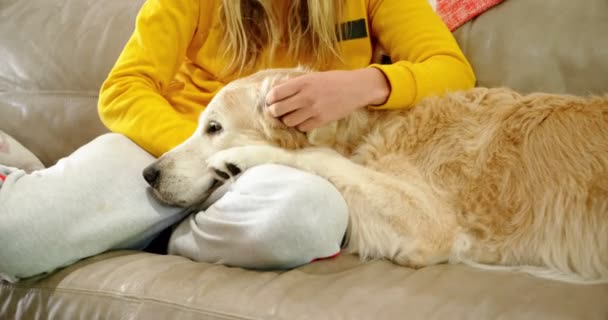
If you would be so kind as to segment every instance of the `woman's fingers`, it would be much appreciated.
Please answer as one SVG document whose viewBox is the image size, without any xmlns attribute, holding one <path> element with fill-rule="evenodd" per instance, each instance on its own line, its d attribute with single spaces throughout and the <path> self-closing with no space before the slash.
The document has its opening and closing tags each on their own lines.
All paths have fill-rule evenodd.
<svg viewBox="0 0 608 320">
<path fill-rule="evenodd" d="M 304 85 L 302 78 L 295 78 L 286 81 L 273 87 L 268 93 L 266 97 L 266 102 L 269 106 L 269 113 L 275 117 L 281 117 L 303 106 L 307 106 L 307 102 L 302 92 Z"/>
<path fill-rule="evenodd" d="M 282 122 L 289 127 L 295 127 L 301 124 L 312 117 L 312 113 L 310 109 L 311 108 L 300 108 L 286 115 L 281 118 Z"/>
<path fill-rule="evenodd" d="M 301 105 L 294 97 L 290 97 L 290 98 L 274 103 L 268 106 L 268 110 L 271 115 L 278 118 L 288 114 L 298 109 L 298 106 Z"/>
<path fill-rule="evenodd" d="M 319 127 L 322 125 L 322 120 L 318 118 L 309 118 L 309 119 L 305 121 L 297 126 L 297 129 L 302 132 L 306 132 Z"/>
<path fill-rule="evenodd" d="M 286 99 L 294 95 L 300 91 L 302 86 L 301 82 L 298 78 L 294 78 L 281 83 L 274 86 L 267 94 L 266 99 L 266 104 L 270 105 L 275 103 Z"/>
</svg>

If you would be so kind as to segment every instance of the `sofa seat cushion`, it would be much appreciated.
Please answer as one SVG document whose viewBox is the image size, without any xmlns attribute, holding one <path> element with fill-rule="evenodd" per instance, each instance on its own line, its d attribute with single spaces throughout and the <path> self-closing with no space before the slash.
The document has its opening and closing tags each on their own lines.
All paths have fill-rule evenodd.
<svg viewBox="0 0 608 320">
<path fill-rule="evenodd" d="M 484 271 L 461 265 L 442 265 L 415 270 L 397 266 L 384 261 L 361 263 L 357 257 L 345 255 L 332 260 L 320 261 L 294 270 L 283 272 L 261 272 L 195 262 L 180 257 L 128 251 L 116 251 L 90 258 L 53 274 L 47 278 L 31 279 L 13 285 L 6 283 L 0 284 L 0 315 L 14 315 L 18 318 L 36 319 L 36 315 L 60 319 L 196 319 L 381 319 L 385 318 L 442 319 L 608 319 L 608 285 L 575 285 L 534 278 L 525 274 Z"/>
</svg>

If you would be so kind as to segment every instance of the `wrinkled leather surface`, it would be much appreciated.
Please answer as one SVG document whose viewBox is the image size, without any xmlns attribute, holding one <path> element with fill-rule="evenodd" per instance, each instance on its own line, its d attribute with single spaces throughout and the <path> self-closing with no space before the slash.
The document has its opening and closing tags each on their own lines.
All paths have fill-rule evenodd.
<svg viewBox="0 0 608 320">
<path fill-rule="evenodd" d="M 100 134 L 107 131 L 97 117 L 96 109 L 97 95 L 85 92 L 21 91 L 0 92 L 0 128 L 22 143 L 30 150 L 47 166 L 54 163 L 60 156 L 70 154 L 75 148 L 84 144 Z"/>
<path fill-rule="evenodd" d="M 455 34 L 465 54 L 472 63 L 480 86 L 492 87 L 497 86 L 507 86 L 525 93 L 537 91 L 578 94 L 602 94 L 608 92 L 608 4 L 607 0 L 572 1 L 566 0 L 508 0 L 458 29 Z"/>
<path fill-rule="evenodd" d="M 362 263 L 350 256 L 316 263 L 288 272 L 257 272 L 193 262 L 180 257 L 131 252 L 115 252 L 91 258 L 44 278 L 30 279 L 15 285 L 0 283 L 0 319 L 344 319 L 406 318 L 425 319 L 608 319 L 608 285 L 578 286 L 538 279 L 519 274 L 482 271 L 463 266 L 436 266 L 416 271 L 384 262 Z M 133 29 L 133 21 L 143 0 L 0 0 L 0 128 L 18 139 L 48 166 L 105 130 L 97 118 L 96 105 L 98 89 Z M 475 68 L 480 86 L 509 86 L 522 91 L 583 93 L 608 93 L 608 0 L 588 0 L 583 3 L 569 0 L 508 0 L 455 32 L 456 37 Z"/>
<path fill-rule="evenodd" d="M 134 19 L 143 0 L 0 0 L 0 128 L 18 140 L 40 158 L 47 167 L 106 130 L 98 118 L 96 107 L 99 88 L 116 60 L 134 27 Z"/>
<path fill-rule="evenodd" d="M 14 90 L 31 91 L 43 90 L 48 91 L 79 91 L 96 92 L 118 56 L 134 27 L 134 20 L 138 9 L 145 0 L 30 0 L 26 1 L 14 0 L 1 0 L 0 5 L 0 71 L 0 91 Z"/>
<path fill-rule="evenodd" d="M 31 281 L 12 286 L 0 284 L 0 314 L 15 314 L 27 319 L 36 319 L 35 315 L 60 319 L 331 319 L 522 319 L 605 319 L 608 315 L 608 286 L 577 286 L 537 279 L 525 275 L 482 271 L 458 265 L 453 266 L 443 265 L 415 271 L 395 266 L 387 262 L 361 263 L 353 256 L 344 256 L 332 261 L 319 262 L 288 272 L 260 272 L 192 262 L 182 257 L 157 255 L 124 251 L 105 254 L 79 263 L 38 282 Z"/>
</svg>

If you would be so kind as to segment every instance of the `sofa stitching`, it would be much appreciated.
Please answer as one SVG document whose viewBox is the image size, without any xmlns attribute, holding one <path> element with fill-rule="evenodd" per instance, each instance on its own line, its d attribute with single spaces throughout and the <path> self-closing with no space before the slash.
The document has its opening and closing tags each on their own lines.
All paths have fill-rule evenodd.
<svg viewBox="0 0 608 320">
<path fill-rule="evenodd" d="M 99 296 L 109 298 L 113 300 L 128 302 L 137 302 L 141 303 L 146 302 L 154 303 L 167 306 L 176 309 L 183 311 L 193 312 L 210 316 L 214 316 L 222 319 L 231 320 L 255 320 L 259 318 L 246 317 L 219 311 L 213 310 L 206 310 L 198 309 L 174 302 L 164 301 L 148 297 L 140 297 L 118 294 L 115 292 L 95 292 L 86 290 L 58 288 L 40 287 L 36 288 L 26 287 L 21 287 L 17 285 L 12 285 L 0 284 L 0 289 L 4 289 L 22 291 L 37 291 L 42 294 L 56 293 L 58 292 L 63 294 L 74 295 L 82 294 L 90 296 Z"/>
</svg>

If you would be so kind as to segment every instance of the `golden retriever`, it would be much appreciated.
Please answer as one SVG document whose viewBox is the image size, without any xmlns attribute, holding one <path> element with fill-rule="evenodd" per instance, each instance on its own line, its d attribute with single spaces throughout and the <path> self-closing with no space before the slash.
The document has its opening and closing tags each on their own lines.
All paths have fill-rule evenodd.
<svg viewBox="0 0 608 320">
<path fill-rule="evenodd" d="M 153 186 L 158 198 L 169 204 L 187 207 L 196 206 L 205 200 L 218 184 L 253 166 L 268 163 L 288 165 L 324 177 L 336 186 L 348 204 L 350 217 L 346 251 L 367 259 L 384 258 L 401 265 L 417 268 L 445 262 L 467 264 L 485 268 L 516 269 L 540 276 L 566 281 L 593 283 L 608 281 L 608 97 L 580 97 L 540 93 L 523 95 L 504 88 L 479 88 L 426 98 L 411 109 L 387 111 L 359 110 L 345 119 L 306 133 L 287 127 L 267 113 L 265 102 L 265 94 L 275 83 L 309 72 L 298 68 L 265 70 L 232 82 L 220 91 L 201 115 L 198 129 L 188 140 L 161 157 L 144 172 L 159 175 Z"/>
</svg>

